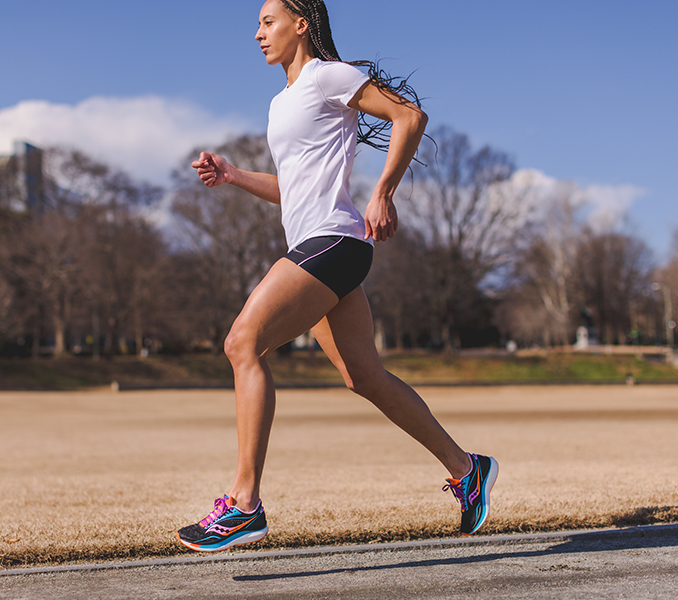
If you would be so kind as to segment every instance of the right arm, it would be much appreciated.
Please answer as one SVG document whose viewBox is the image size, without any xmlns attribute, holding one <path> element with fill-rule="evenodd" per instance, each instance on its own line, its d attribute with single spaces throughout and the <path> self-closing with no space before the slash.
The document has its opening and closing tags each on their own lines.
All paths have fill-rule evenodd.
<svg viewBox="0 0 678 600">
<path fill-rule="evenodd" d="M 196 169 L 200 178 L 207 187 L 214 187 L 227 183 L 235 186 L 262 199 L 275 204 L 280 204 L 280 193 L 277 176 L 270 174 L 242 170 L 232 165 L 222 157 L 214 153 L 206 152 L 201 152 L 199 159 L 192 162 L 192 167 Z"/>
</svg>

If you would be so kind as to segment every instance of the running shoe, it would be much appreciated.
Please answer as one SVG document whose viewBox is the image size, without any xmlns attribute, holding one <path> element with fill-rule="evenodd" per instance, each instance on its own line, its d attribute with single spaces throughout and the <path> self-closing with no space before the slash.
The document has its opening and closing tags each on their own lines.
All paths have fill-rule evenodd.
<svg viewBox="0 0 678 600">
<path fill-rule="evenodd" d="M 233 505 L 233 500 L 226 495 L 222 498 L 217 498 L 214 502 L 214 510 L 206 517 L 198 523 L 180 529 L 177 533 L 177 538 L 181 543 L 195 551 L 212 552 L 225 550 L 235 545 L 251 543 L 261 540 L 268 532 L 267 523 L 261 500 L 253 512 L 243 512 Z"/>
<path fill-rule="evenodd" d="M 460 480 L 449 478 L 446 485 L 441 489 L 452 492 L 460 503 L 462 511 L 460 533 L 467 535 L 475 533 L 483 524 L 489 515 L 490 501 L 490 493 L 498 475 L 498 463 L 494 458 L 475 454 L 469 454 L 472 464 L 470 472 Z"/>
</svg>

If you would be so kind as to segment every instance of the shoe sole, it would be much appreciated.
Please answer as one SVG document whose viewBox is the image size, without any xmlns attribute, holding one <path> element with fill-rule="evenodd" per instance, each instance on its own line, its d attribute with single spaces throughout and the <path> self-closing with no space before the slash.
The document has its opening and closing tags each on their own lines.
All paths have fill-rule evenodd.
<svg viewBox="0 0 678 600">
<path fill-rule="evenodd" d="M 482 489 L 483 498 L 486 498 L 486 502 L 483 503 L 483 512 L 479 521 L 471 532 L 467 533 L 462 533 L 462 535 L 472 535 L 483 525 L 489 515 L 490 509 L 490 493 L 496 481 L 498 474 L 498 462 L 492 457 L 488 457 L 490 461 L 490 468 L 483 484 L 483 491 Z"/>
<path fill-rule="evenodd" d="M 269 530 L 267 526 L 263 529 L 258 531 L 246 533 L 240 536 L 217 545 L 203 546 L 182 540 L 178 532 L 177 535 L 177 539 L 185 546 L 195 551 L 202 552 L 214 552 L 223 551 L 236 545 L 241 545 L 253 543 L 259 541 L 265 537 Z"/>
</svg>

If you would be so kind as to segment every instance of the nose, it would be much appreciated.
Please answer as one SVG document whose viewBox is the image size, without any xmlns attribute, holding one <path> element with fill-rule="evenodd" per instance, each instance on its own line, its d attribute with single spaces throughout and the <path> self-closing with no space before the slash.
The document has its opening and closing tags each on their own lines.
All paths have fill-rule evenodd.
<svg viewBox="0 0 678 600">
<path fill-rule="evenodd" d="M 257 41 L 261 41 L 263 38 L 263 36 L 261 32 L 261 26 L 260 26 L 257 31 L 255 36 L 255 40 Z"/>
</svg>

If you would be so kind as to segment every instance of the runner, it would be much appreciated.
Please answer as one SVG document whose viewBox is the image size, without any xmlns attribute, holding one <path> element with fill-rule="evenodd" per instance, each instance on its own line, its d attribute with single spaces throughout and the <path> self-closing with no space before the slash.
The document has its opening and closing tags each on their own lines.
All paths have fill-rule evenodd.
<svg viewBox="0 0 678 600">
<path fill-rule="evenodd" d="M 182 528 L 177 535 L 180 542 L 197 551 L 216 551 L 262 539 L 269 532 L 259 490 L 275 408 L 275 387 L 266 359 L 272 351 L 309 330 L 341 373 L 348 388 L 369 400 L 400 428 L 424 445 L 451 474 L 442 490 L 452 491 L 462 505 L 461 533 L 473 534 L 488 517 L 490 492 L 499 470 L 495 458 L 465 453 L 444 430 L 415 391 L 383 368 L 374 344 L 372 316 L 361 284 L 370 269 L 374 243 L 393 237 L 399 224 L 392 196 L 414 156 L 428 119 L 419 107 L 398 94 L 372 64 L 371 77 L 339 58 L 332 37 L 326 8 L 323 0 L 267 0 L 261 10 L 256 37 L 268 64 L 283 66 L 289 83 L 271 102 L 267 135 L 278 176 L 241 170 L 214 153 L 204 152 L 192 164 L 207 187 L 230 184 L 280 206 L 289 253 L 274 264 L 250 296 L 226 338 L 224 348 L 234 370 L 238 439 L 238 457 L 235 479 L 228 493 L 214 502 L 214 510 L 198 523 Z M 358 136 L 360 112 L 392 124 L 385 165 L 363 217 L 351 202 L 349 182 Z"/>
</svg>

